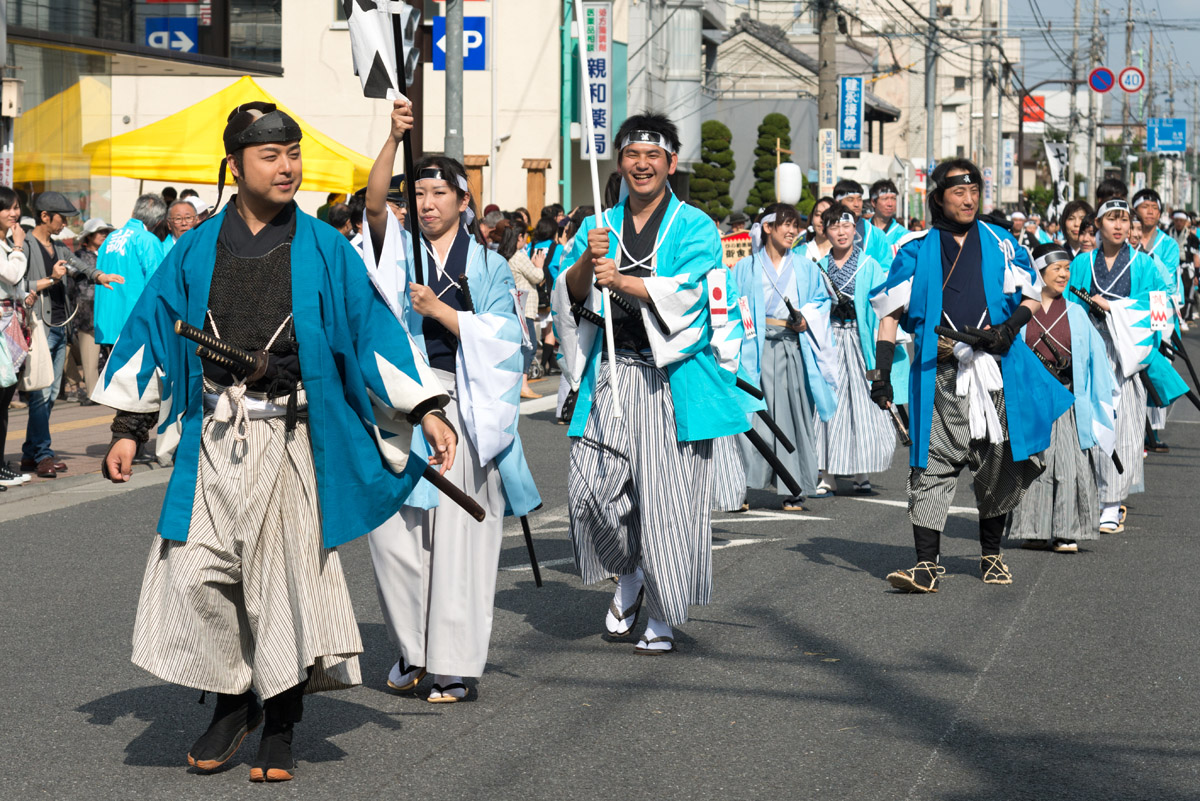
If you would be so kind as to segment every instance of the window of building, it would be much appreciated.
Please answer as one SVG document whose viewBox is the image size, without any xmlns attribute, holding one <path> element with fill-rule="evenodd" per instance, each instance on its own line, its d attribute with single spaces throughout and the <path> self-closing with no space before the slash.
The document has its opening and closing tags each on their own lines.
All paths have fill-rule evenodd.
<svg viewBox="0 0 1200 801">
<path fill-rule="evenodd" d="M 230 57 L 239 60 L 279 63 L 281 59 L 282 35 L 282 0 L 232 0 L 230 11 Z"/>
<path fill-rule="evenodd" d="M 939 18 L 950 18 L 953 13 L 953 8 L 952 4 L 939 4 L 937 7 L 937 14 Z"/>
<path fill-rule="evenodd" d="M 963 90 L 967 88 L 967 84 L 968 80 L 965 76 L 955 76 L 954 81 L 954 90 Z"/>
</svg>

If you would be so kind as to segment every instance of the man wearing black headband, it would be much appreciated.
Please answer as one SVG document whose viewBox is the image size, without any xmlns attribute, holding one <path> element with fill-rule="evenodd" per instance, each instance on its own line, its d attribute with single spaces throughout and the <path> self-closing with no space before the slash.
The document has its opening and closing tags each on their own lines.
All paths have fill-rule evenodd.
<svg viewBox="0 0 1200 801">
<path fill-rule="evenodd" d="M 293 778 L 292 738 L 306 692 L 344 688 L 361 682 L 357 654 L 363 649 L 336 549 L 387 519 L 411 491 L 425 464 L 408 456 L 414 424 L 420 423 L 444 470 L 453 462 L 456 436 L 439 411 L 449 400 L 364 272 L 361 258 L 339 232 L 298 210 L 293 198 L 302 181 L 301 131 L 294 119 L 267 103 L 248 103 L 229 114 L 218 186 L 232 173 L 238 192 L 225 209 L 180 240 L 150 281 L 115 344 L 93 399 L 118 410 L 103 470 L 115 482 L 127 481 L 136 447 L 156 430 L 159 459 L 174 459 L 174 470 L 146 568 L 134 631 L 133 662 L 162 679 L 217 695 L 211 724 L 188 751 L 187 763 L 202 771 L 214 771 L 231 758 L 249 731 L 263 725 L 251 781 L 281 781 Z M 176 334 L 177 320 L 220 340 L 213 347 L 248 353 L 254 372 L 229 358 L 200 356 L 194 343 Z"/>
<path fill-rule="evenodd" d="M 886 242 L 893 257 L 900 241 L 909 231 L 896 220 L 899 199 L 897 186 L 889 179 L 882 179 L 873 183 L 870 189 L 871 202 L 876 213 L 870 222 L 883 233 Z"/>
<path fill-rule="evenodd" d="M 872 397 L 882 406 L 893 400 L 890 376 L 898 327 L 913 335 L 915 354 L 911 370 L 911 446 L 908 496 L 918 563 L 913 568 L 890 573 L 887 581 L 904 592 L 936 592 L 940 580 L 940 539 L 961 469 L 970 468 L 979 512 L 980 568 L 986 584 L 1010 584 L 1013 578 L 999 551 L 1005 521 L 1041 468 L 1032 458 L 1050 445 L 1051 423 L 1071 406 L 1073 399 L 1042 367 L 1018 334 L 1041 301 L 1040 282 L 1025 252 L 1005 230 L 977 219 L 982 177 L 977 167 L 963 158 L 942 163 L 932 172 L 929 209 L 933 227 L 928 235 L 915 236 L 902 245 L 886 281 L 872 293 L 872 303 L 880 319 Z M 937 335 L 939 325 L 969 338 L 971 345 Z"/>
<path fill-rule="evenodd" d="M 569 433 L 573 438 L 568 478 L 570 535 L 585 584 L 620 577 L 604 626 L 614 638 L 633 634 L 644 599 L 650 620 L 636 648 L 639 653 L 657 655 L 674 651 L 673 627 L 687 621 L 689 606 L 709 603 L 712 589 L 711 542 L 712 440 L 746 431 L 751 405 L 734 386 L 743 333 L 732 274 L 723 267 L 719 231 L 705 213 L 680 201 L 669 189 L 668 176 L 676 171 L 679 142 L 676 126 L 660 114 L 631 115 L 617 132 L 618 171 L 622 183 L 621 200 L 604 214 L 601 226 L 591 217 L 580 228 L 552 296 L 565 378 L 579 390 Z M 614 330 L 615 354 L 608 354 L 595 314 L 607 315 Z M 613 308 L 603 310 L 601 288 L 612 291 Z"/>
<path fill-rule="evenodd" d="M 873 258 L 883 267 L 885 272 L 889 269 L 893 258 L 893 253 L 883 232 L 862 217 L 863 203 L 863 188 L 856 180 L 842 179 L 835 186 L 833 198 L 837 202 L 841 203 L 856 217 L 854 245 Z"/>
</svg>

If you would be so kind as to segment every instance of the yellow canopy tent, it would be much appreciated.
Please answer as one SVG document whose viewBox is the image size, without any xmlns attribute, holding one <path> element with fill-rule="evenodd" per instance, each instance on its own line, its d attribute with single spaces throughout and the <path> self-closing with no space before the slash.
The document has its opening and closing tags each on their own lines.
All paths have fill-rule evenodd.
<svg viewBox="0 0 1200 801">
<path fill-rule="evenodd" d="M 94 77 L 83 77 L 76 83 L 25 112 L 14 121 L 14 184 L 78 180 L 87 182 L 92 171 L 91 162 L 82 145 L 110 134 L 111 114 L 111 89 L 107 83 Z"/>
<path fill-rule="evenodd" d="M 92 173 L 141 179 L 193 184 L 216 184 L 219 164 L 225 156 L 221 138 L 229 112 L 239 104 L 254 101 L 274 103 L 295 118 L 302 130 L 303 179 L 301 189 L 326 192 L 346 192 L 366 184 L 372 161 L 316 130 L 266 92 L 250 76 L 244 76 L 230 86 L 191 106 L 159 121 L 111 138 L 86 145 L 84 149 L 91 157 Z"/>
</svg>

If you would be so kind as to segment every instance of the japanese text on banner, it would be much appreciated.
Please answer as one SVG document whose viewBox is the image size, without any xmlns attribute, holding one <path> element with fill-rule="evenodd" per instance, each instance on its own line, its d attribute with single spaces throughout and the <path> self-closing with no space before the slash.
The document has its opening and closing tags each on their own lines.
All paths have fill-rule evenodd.
<svg viewBox="0 0 1200 801">
<path fill-rule="evenodd" d="M 581 56 L 586 59 L 587 87 L 591 108 L 591 120 L 590 137 L 586 117 L 586 107 L 581 99 L 580 115 L 583 122 L 581 134 L 581 158 L 589 158 L 593 150 L 597 159 L 606 160 L 611 158 L 613 129 L 612 124 L 612 38 L 613 4 L 610 0 L 584 2 L 584 29 Z"/>
</svg>

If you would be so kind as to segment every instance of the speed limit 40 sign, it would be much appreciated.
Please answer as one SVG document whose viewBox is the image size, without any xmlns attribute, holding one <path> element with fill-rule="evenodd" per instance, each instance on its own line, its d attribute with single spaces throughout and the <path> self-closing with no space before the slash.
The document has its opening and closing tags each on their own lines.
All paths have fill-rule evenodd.
<svg viewBox="0 0 1200 801">
<path fill-rule="evenodd" d="M 1144 87 L 1146 79 L 1144 72 L 1139 67 L 1129 66 L 1120 72 L 1118 79 L 1118 83 L 1122 89 L 1128 93 L 1135 93 L 1140 91 Z"/>
</svg>

